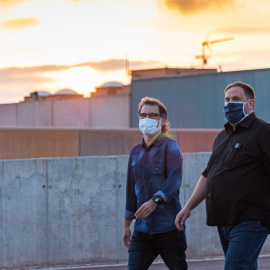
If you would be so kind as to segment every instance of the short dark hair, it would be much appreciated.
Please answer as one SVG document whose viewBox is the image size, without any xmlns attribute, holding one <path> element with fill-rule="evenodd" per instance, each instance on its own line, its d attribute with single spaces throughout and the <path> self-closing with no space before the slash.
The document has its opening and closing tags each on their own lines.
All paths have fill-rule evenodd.
<svg viewBox="0 0 270 270">
<path fill-rule="evenodd" d="M 138 114 L 140 114 L 141 110 L 144 105 L 157 105 L 159 108 L 159 112 L 161 116 L 162 117 L 167 119 L 168 117 L 168 115 L 166 107 L 160 100 L 155 98 L 149 97 L 145 97 L 141 99 L 141 101 L 138 106 Z M 161 132 L 166 135 L 170 128 L 170 122 L 166 121 L 166 123 L 162 126 L 161 131 Z"/>
<path fill-rule="evenodd" d="M 253 88 L 249 85 L 245 83 L 239 81 L 232 83 L 227 86 L 224 91 L 225 95 L 226 93 L 230 88 L 235 87 L 240 87 L 242 88 L 247 99 L 255 99 L 255 93 Z"/>
</svg>

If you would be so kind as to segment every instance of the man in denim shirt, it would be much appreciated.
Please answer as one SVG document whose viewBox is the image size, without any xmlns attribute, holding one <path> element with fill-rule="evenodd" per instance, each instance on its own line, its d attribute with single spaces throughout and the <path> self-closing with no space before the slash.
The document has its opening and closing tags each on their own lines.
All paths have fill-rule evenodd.
<svg viewBox="0 0 270 270">
<path fill-rule="evenodd" d="M 129 257 L 128 270 L 141 270 L 148 269 L 157 256 L 160 255 L 170 270 L 183 270 L 187 268 L 185 253 L 186 247 L 186 240 L 184 232 L 177 230 L 174 222 L 176 215 L 181 208 L 179 200 L 179 193 L 182 177 L 182 156 L 178 145 L 176 141 L 166 136 L 166 133 L 169 129 L 170 125 L 167 121 L 167 109 L 159 100 L 152 98 L 145 97 L 140 102 L 138 111 L 139 115 L 139 127 L 143 135 L 143 139 L 141 143 L 136 146 L 131 150 L 128 167 L 125 219 L 123 238 L 124 245 L 129 248 Z M 134 225 L 134 231 L 131 239 L 131 224 L 133 219 L 137 219 Z"/>
</svg>

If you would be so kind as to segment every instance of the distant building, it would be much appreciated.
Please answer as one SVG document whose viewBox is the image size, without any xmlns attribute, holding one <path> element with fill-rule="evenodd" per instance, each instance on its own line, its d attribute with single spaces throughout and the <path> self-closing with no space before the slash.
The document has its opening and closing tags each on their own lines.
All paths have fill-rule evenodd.
<svg viewBox="0 0 270 270">
<path fill-rule="evenodd" d="M 30 95 L 24 98 L 24 101 L 17 104 L 17 126 L 27 126 L 66 127 L 84 127 L 88 126 L 89 122 L 89 111 L 88 109 L 89 99 L 84 98 L 83 95 L 79 94 L 71 89 L 61 89 L 55 93 L 51 94 L 45 91 L 38 91 L 30 93 Z"/>
<path fill-rule="evenodd" d="M 211 73 L 217 73 L 217 69 L 209 69 L 181 68 L 171 68 L 166 67 L 162 68 L 150 69 L 136 70 L 132 70 L 131 73 L 132 79 L 142 78 L 151 77 L 159 77 L 173 75 L 183 75 L 192 74 Z"/>
<path fill-rule="evenodd" d="M 96 90 L 96 92 L 91 93 L 91 97 L 98 97 L 112 95 L 125 95 L 130 93 L 130 87 L 129 85 L 125 85 L 119 82 L 113 81 L 102 84 L 102 85 L 95 88 Z"/>
<path fill-rule="evenodd" d="M 225 72 L 219 72 L 215 69 L 166 68 L 135 70 L 131 71 L 132 80 L 130 85 L 124 85 L 119 82 L 108 82 L 96 87 L 96 92 L 92 93 L 90 98 L 85 98 L 71 89 L 62 89 L 53 94 L 45 91 L 36 91 L 25 97 L 23 102 L 0 105 L 0 126 L 35 127 L 39 126 L 50 127 L 99 128 L 138 128 L 138 117 L 137 112 L 138 104 L 143 97 L 148 96 L 160 99 L 168 107 L 169 119 L 172 123 L 172 128 L 222 128 L 225 121 L 223 115 L 224 89 L 230 82 L 241 81 L 251 84 L 256 92 L 256 114 L 270 122 L 270 114 L 268 110 L 268 101 L 270 97 L 269 87 L 270 83 L 270 69 L 265 69 Z"/>
<path fill-rule="evenodd" d="M 270 122 L 269 102 L 270 98 L 270 69 L 258 69 L 254 70 L 248 70 L 224 72 L 214 72 L 194 74 L 178 74 L 166 76 L 133 78 L 131 85 L 131 127 L 138 127 L 137 106 L 141 99 L 146 96 L 154 97 L 160 99 L 166 106 L 168 110 L 169 118 L 172 124 L 172 128 L 222 128 L 225 123 L 223 110 L 224 102 L 224 90 L 227 85 L 236 81 L 241 81 L 250 84 L 254 89 L 256 93 L 256 102 L 255 111 L 256 115 Z"/>
<path fill-rule="evenodd" d="M 91 93 L 91 97 L 89 100 L 90 119 L 90 123 L 89 127 L 100 128 L 126 128 L 130 127 L 130 85 L 124 85 L 121 83 L 112 81 L 114 82 L 108 82 L 96 88 L 96 92 Z"/>
<path fill-rule="evenodd" d="M 24 97 L 24 101 L 31 101 L 38 100 L 44 98 L 46 98 L 52 94 L 46 91 L 36 91 L 31 93 L 29 94 L 31 95 Z"/>
<path fill-rule="evenodd" d="M 24 102 L 28 102 L 44 100 L 54 99 L 65 99 L 72 98 L 70 99 L 79 98 L 83 98 L 83 95 L 78 93 L 75 91 L 71 89 L 62 89 L 56 92 L 57 93 L 52 94 L 46 91 L 36 91 L 29 94 L 31 95 L 24 97 Z"/>
<path fill-rule="evenodd" d="M 46 91 L 36 91 L 29 94 L 29 96 L 24 97 L 24 101 L 13 104 L 0 104 L 0 126 L 13 127 L 13 126 L 22 127 L 64 127 L 87 128 L 128 128 L 130 125 L 130 86 L 122 84 L 118 82 L 108 82 L 96 88 L 96 92 L 91 94 L 91 98 L 85 98 L 80 94 L 71 89 L 62 89 L 53 94 Z"/>
</svg>

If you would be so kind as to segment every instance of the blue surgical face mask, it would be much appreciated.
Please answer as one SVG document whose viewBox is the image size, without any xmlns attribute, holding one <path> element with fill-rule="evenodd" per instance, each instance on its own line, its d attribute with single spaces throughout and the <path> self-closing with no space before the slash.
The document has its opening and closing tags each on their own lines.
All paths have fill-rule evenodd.
<svg viewBox="0 0 270 270">
<path fill-rule="evenodd" d="M 229 101 L 224 107 L 224 109 L 225 119 L 231 124 L 237 124 L 243 120 L 247 115 L 244 110 L 244 105 L 249 101 L 245 102 L 233 102 Z"/>
</svg>

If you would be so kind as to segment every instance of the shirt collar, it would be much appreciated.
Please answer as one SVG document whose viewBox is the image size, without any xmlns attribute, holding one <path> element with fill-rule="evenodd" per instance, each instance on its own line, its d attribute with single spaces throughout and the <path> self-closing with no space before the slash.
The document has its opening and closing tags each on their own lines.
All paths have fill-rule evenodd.
<svg viewBox="0 0 270 270">
<path fill-rule="evenodd" d="M 161 132 L 156 138 L 151 145 L 160 146 L 162 142 L 162 141 L 166 136 Z M 142 147 L 146 147 L 147 148 L 146 144 L 145 143 L 143 138 L 142 141 L 141 145 Z"/>
<path fill-rule="evenodd" d="M 257 118 L 254 112 L 253 112 L 246 117 L 239 123 L 237 125 L 245 128 L 249 128 L 253 121 Z M 231 130 L 232 130 L 232 127 L 230 123 L 228 121 L 224 126 L 226 130 L 226 131 Z"/>
</svg>

